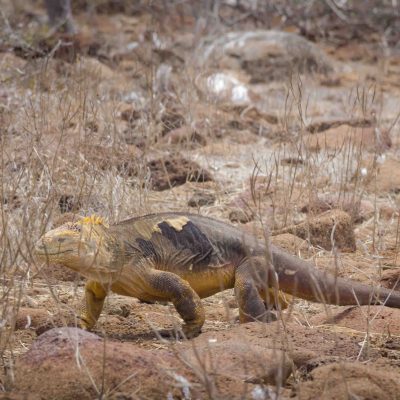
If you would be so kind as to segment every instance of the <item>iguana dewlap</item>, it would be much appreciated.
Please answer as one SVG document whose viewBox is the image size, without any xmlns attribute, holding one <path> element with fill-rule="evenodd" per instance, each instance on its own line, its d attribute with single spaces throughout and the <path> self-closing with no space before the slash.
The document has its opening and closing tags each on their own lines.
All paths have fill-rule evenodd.
<svg viewBox="0 0 400 400">
<path fill-rule="evenodd" d="M 85 290 L 85 299 L 81 314 L 81 325 L 88 330 L 94 326 L 102 310 L 105 297 L 110 291 L 148 301 L 171 301 L 184 321 L 183 331 L 188 336 L 198 335 L 206 318 L 200 299 L 230 288 L 234 288 L 239 307 L 240 321 L 267 320 L 270 308 L 276 303 L 284 304 L 276 289 L 307 300 L 343 305 L 385 304 L 386 306 L 400 308 L 400 293 L 343 279 L 315 269 L 313 265 L 289 254 L 280 248 L 270 245 L 270 255 L 263 242 L 226 223 L 203 216 L 184 213 L 158 213 L 130 219 L 108 227 L 99 217 L 87 217 L 74 222 L 68 222 L 48 232 L 40 239 L 35 248 L 36 255 L 45 262 L 62 264 L 88 278 Z"/>
</svg>

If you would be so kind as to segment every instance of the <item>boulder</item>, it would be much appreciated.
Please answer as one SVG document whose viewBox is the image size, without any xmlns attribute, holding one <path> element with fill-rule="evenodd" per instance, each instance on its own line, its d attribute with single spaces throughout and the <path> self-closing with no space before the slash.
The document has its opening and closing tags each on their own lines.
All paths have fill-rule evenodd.
<svg viewBox="0 0 400 400">
<path fill-rule="evenodd" d="M 311 380 L 300 384 L 297 390 L 299 400 L 342 400 L 357 399 L 380 400 L 396 400 L 399 398 L 400 386 L 400 373 L 390 368 L 379 365 L 370 364 L 364 365 L 360 363 L 339 362 L 333 364 L 317 367 L 311 374 Z"/>
<path fill-rule="evenodd" d="M 115 398 L 117 393 L 135 393 L 136 398 L 166 398 L 182 394 L 174 377 L 174 370 L 170 367 L 174 358 L 165 351 L 151 352 L 133 344 L 114 342 L 105 340 L 94 334 L 75 328 L 55 328 L 41 335 L 26 353 L 19 358 L 15 370 L 15 387 L 16 391 L 38 393 L 44 399 L 90 399 L 102 397 Z"/>
<path fill-rule="evenodd" d="M 339 125 L 341 126 L 331 128 L 319 133 L 308 134 L 302 137 L 305 147 L 310 151 L 316 152 L 321 151 L 329 151 L 333 152 L 338 151 L 348 146 L 351 146 L 360 149 L 375 152 L 382 152 L 390 148 L 392 143 L 389 135 L 386 131 L 382 131 L 374 127 L 351 127 L 347 125 Z"/>
<path fill-rule="evenodd" d="M 319 246 L 327 250 L 331 250 L 333 244 L 342 251 L 352 252 L 356 250 L 356 246 L 353 223 L 350 215 L 343 211 L 339 210 L 332 210 L 314 217 L 311 217 L 307 220 L 299 224 L 290 226 L 274 232 L 274 235 L 286 233 L 290 233 L 304 239 L 309 239 L 314 246 Z"/>
<path fill-rule="evenodd" d="M 272 30 L 259 30 L 255 31 L 229 32 L 212 41 L 203 44 L 196 58 L 201 65 L 221 69 L 227 68 L 241 70 L 248 74 L 251 78 L 250 82 L 254 83 L 278 80 L 288 80 L 294 74 L 320 72 L 326 74 L 333 70 L 332 64 L 323 51 L 306 39 L 294 33 Z"/>
<path fill-rule="evenodd" d="M 313 214 L 319 214 L 334 209 L 340 209 L 350 214 L 355 223 L 359 223 L 371 218 L 374 214 L 375 209 L 371 201 L 357 198 L 351 193 L 342 193 L 341 195 L 337 194 L 329 194 L 316 197 L 302 206 L 300 209 L 301 212 Z"/>
<path fill-rule="evenodd" d="M 188 205 L 191 207 L 199 207 L 207 205 L 212 205 L 216 202 L 216 198 L 214 194 L 201 191 L 196 191 L 190 199 L 189 198 Z"/>
</svg>

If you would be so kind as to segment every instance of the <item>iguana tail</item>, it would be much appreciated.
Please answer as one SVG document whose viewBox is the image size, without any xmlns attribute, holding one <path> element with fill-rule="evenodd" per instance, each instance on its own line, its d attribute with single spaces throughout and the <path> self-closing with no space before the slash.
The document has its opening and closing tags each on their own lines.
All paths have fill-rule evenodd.
<svg viewBox="0 0 400 400">
<path fill-rule="evenodd" d="M 343 305 L 354 305 L 383 304 L 389 307 L 400 308 L 400 291 L 392 291 L 384 288 L 365 285 L 355 281 L 347 280 L 319 270 L 312 264 L 292 256 L 277 248 L 273 247 L 272 251 L 274 268 L 278 275 L 279 281 L 279 289 L 285 292 L 304 299 L 328 304 Z"/>
</svg>

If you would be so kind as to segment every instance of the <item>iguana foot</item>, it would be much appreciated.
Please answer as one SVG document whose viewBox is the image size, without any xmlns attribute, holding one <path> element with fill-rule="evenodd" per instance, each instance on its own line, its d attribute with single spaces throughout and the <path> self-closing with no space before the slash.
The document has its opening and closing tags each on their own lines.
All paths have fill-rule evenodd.
<svg viewBox="0 0 400 400">
<path fill-rule="evenodd" d="M 94 324 L 89 323 L 88 321 L 81 317 L 78 317 L 78 326 L 79 328 L 87 331 L 91 331 L 94 325 Z"/>
<path fill-rule="evenodd" d="M 201 327 L 203 326 L 193 325 L 187 325 L 187 324 L 182 326 L 182 331 L 184 335 L 187 339 L 190 339 L 198 336 L 201 332 Z"/>
<path fill-rule="evenodd" d="M 184 325 L 181 330 L 173 329 L 166 329 L 158 330 L 157 333 L 159 336 L 170 339 L 190 339 L 198 336 L 201 332 L 201 327 L 196 326 L 196 327 L 189 326 Z"/>
</svg>

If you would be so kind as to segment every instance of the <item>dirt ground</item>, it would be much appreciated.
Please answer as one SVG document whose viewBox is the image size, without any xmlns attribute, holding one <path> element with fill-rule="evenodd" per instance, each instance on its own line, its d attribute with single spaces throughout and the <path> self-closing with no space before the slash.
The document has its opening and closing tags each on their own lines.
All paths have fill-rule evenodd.
<svg viewBox="0 0 400 400">
<path fill-rule="evenodd" d="M 239 9 L 222 1 L 217 16 L 188 1 L 169 6 L 135 1 L 131 9 L 122 2 L 104 2 L 97 9 L 73 3 L 78 35 L 70 37 L 45 31 L 46 12 L 38 2 L 5 2 L 0 49 L 1 230 L 0 399 L 134 399 L 155 398 L 176 399 L 400 399 L 400 310 L 379 306 L 332 307 L 294 298 L 276 323 L 239 325 L 237 304 L 232 289 L 203 300 L 207 318 L 201 336 L 191 341 L 158 337 L 157 330 L 179 327 L 179 318 L 172 304 L 148 304 L 132 298 L 110 295 L 92 336 L 76 329 L 60 331 L 51 328 L 74 327 L 85 280 L 59 265 L 38 265 L 31 254 L 35 241 L 69 211 L 81 215 L 100 214 L 110 223 L 146 213 L 175 210 L 198 213 L 227 221 L 262 238 L 268 225 L 272 242 L 323 269 L 349 279 L 400 290 L 400 157 L 400 49 L 361 25 L 344 27 L 332 25 L 331 35 L 312 34 L 313 20 L 306 31 L 278 13 L 264 21 L 249 9 Z"/>
</svg>

